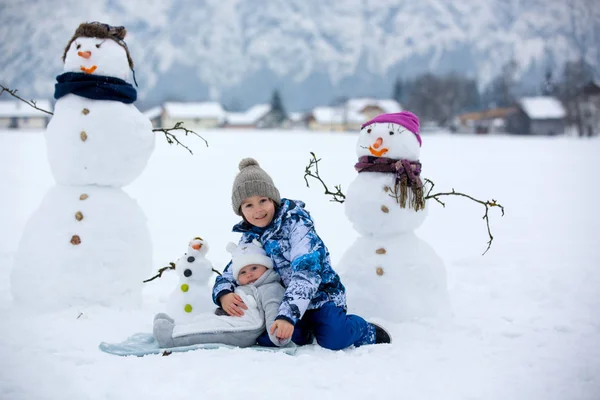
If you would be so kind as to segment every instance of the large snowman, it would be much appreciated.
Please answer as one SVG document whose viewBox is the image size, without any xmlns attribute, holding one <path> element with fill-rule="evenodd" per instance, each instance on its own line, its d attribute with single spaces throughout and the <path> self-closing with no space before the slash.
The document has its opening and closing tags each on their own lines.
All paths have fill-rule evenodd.
<svg viewBox="0 0 600 400">
<path fill-rule="evenodd" d="M 419 120 L 413 113 L 405 112 L 380 115 L 362 125 L 356 147 L 358 162 L 354 167 L 359 173 L 355 180 L 349 185 L 345 203 L 345 213 L 360 236 L 347 250 L 343 256 L 338 267 L 347 288 L 349 311 L 371 318 L 376 317 L 398 322 L 413 318 L 446 315 L 449 310 L 444 264 L 431 246 L 417 236 L 415 232 L 427 216 L 427 212 L 419 158 L 422 141 L 419 132 Z"/>
<path fill-rule="evenodd" d="M 51 188 L 26 225 L 15 257 L 11 283 L 12 294 L 16 302 L 35 309 L 57 309 L 71 306 L 106 305 L 126 306 L 141 301 L 141 282 L 152 269 L 151 242 L 145 216 L 137 204 L 120 188 L 130 183 L 142 173 L 154 148 L 154 135 L 150 121 L 140 113 L 132 103 L 136 100 L 136 90 L 128 81 L 134 65 L 125 42 L 126 28 L 97 23 L 85 23 L 80 25 L 66 47 L 63 57 L 64 73 L 58 76 L 55 88 L 55 112 L 45 133 L 49 164 L 57 185 Z"/>
</svg>

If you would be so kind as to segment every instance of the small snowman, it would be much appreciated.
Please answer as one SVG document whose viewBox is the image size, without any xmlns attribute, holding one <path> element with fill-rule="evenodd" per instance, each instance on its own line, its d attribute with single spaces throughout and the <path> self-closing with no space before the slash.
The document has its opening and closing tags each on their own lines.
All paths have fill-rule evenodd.
<svg viewBox="0 0 600 400">
<path fill-rule="evenodd" d="M 196 237 L 189 244 L 187 252 L 174 264 L 179 278 L 179 284 L 170 297 L 167 307 L 168 315 L 175 320 L 175 323 L 186 323 L 193 319 L 197 316 L 209 312 L 213 312 L 216 307 L 212 301 L 211 289 L 209 285 L 210 278 L 214 270 L 211 262 L 205 257 L 209 249 L 208 244 L 201 237 Z"/>
<path fill-rule="evenodd" d="M 348 187 L 345 204 L 346 215 L 361 236 L 349 247 L 343 256 L 338 267 L 348 291 L 348 304 L 351 311 L 369 318 L 378 317 L 397 322 L 412 318 L 447 315 L 449 308 L 444 264 L 431 246 L 417 236 L 415 232 L 427 216 L 427 211 L 419 159 L 422 140 L 419 134 L 419 120 L 413 113 L 405 112 L 379 115 L 362 126 L 356 146 L 358 161 L 354 168 L 360 173 Z"/>
<path fill-rule="evenodd" d="M 47 310 L 98 305 L 123 307 L 141 304 L 142 280 L 152 268 L 152 246 L 144 212 L 120 187 L 130 183 L 142 173 L 153 150 L 155 137 L 150 121 L 132 104 L 136 99 L 136 90 L 128 81 L 134 65 L 124 40 L 126 29 L 95 22 L 81 24 L 65 47 L 63 74 L 58 76 L 55 88 L 55 111 L 45 133 L 46 144 L 50 168 L 57 184 L 49 190 L 39 207 L 30 218 L 25 228 L 15 257 L 11 280 L 11 289 L 15 302 L 30 308 Z"/>
</svg>

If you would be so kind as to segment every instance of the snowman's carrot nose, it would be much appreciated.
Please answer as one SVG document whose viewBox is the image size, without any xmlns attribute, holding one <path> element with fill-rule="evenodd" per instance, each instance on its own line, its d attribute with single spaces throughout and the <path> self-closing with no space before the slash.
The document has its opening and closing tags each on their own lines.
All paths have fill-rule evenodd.
<svg viewBox="0 0 600 400">
<path fill-rule="evenodd" d="M 194 244 L 191 247 L 196 250 L 199 250 L 200 249 L 202 245 L 198 243 Z"/>
<path fill-rule="evenodd" d="M 80 51 L 79 50 L 78 55 L 86 59 L 90 58 L 91 57 L 91 53 L 90 51 L 86 51 L 84 52 Z"/>
<path fill-rule="evenodd" d="M 383 139 L 381 137 L 377 138 L 377 139 L 373 145 L 373 148 L 378 149 L 380 146 L 381 148 L 382 142 L 383 144 Z"/>
</svg>

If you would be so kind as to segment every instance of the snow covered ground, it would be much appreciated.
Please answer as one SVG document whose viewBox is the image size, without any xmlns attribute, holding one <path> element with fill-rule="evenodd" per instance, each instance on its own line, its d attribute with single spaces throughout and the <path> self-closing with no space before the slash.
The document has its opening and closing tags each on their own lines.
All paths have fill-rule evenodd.
<svg viewBox="0 0 600 400">
<path fill-rule="evenodd" d="M 496 199 L 507 208 L 504 218 L 494 209 L 490 216 L 494 240 L 491 250 L 483 257 L 487 239 L 482 207 L 463 198 L 449 198 L 445 209 L 432 202 L 428 218 L 418 232 L 445 260 L 454 318 L 446 322 L 426 320 L 395 324 L 379 320 L 392 333 L 394 343 L 335 352 L 312 346 L 301 348 L 296 356 L 241 350 L 209 350 L 143 358 L 110 356 L 98 350 L 100 341 L 121 341 L 134 332 L 151 330 L 153 315 L 164 307 L 164 300 L 173 287 L 172 277 L 145 286 L 145 304 L 139 310 L 98 308 L 74 309 L 40 316 L 12 305 L 9 279 L 13 259 L 25 223 L 54 182 L 50 174 L 42 132 L 1 132 L 0 144 L 0 400 L 79 399 L 297 399 L 314 398 L 375 399 L 515 399 L 571 400 L 600 398 L 600 218 L 597 204 L 600 194 L 596 173 L 600 170 L 600 140 L 580 140 L 573 138 L 524 138 L 509 136 L 452 136 L 445 134 L 425 134 L 422 148 L 423 175 L 433 180 L 440 192 L 453 188 L 482 199 Z M 201 141 L 188 139 L 196 155 L 167 145 L 161 137 L 144 175 L 125 189 L 144 210 L 152 236 L 154 263 L 140 281 L 185 252 L 189 238 L 200 235 L 212 245 L 208 257 L 221 271 L 228 259 L 224 244 L 239 238 L 229 230 L 237 220 L 230 207 L 230 191 L 240 157 L 254 156 L 273 177 L 283 196 L 303 200 L 316 221 L 316 228 L 331 251 L 334 265 L 357 236 L 344 214 L 343 206 L 329 201 L 316 180 L 307 188 L 302 177 L 312 150 L 321 158 L 320 174 L 329 185 L 341 184 L 344 189 L 353 178 L 355 134 L 215 130 L 202 133 L 211 146 L 206 149 Z"/>
</svg>

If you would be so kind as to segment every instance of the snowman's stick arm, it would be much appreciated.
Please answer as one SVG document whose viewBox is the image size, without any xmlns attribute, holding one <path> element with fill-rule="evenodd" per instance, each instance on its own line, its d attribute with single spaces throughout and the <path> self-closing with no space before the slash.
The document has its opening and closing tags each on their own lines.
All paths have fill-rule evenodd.
<svg viewBox="0 0 600 400">
<path fill-rule="evenodd" d="M 170 269 L 175 269 L 175 263 L 171 262 L 170 262 L 168 266 L 163 267 L 159 269 L 157 274 L 152 277 L 148 279 L 143 281 L 143 283 L 146 283 L 152 281 L 157 278 L 162 277 L 163 272 Z"/>
<path fill-rule="evenodd" d="M 486 223 L 487 230 L 489 238 L 488 245 L 486 249 L 482 255 L 486 254 L 490 248 L 494 238 L 491 232 L 489 221 L 489 209 L 492 207 L 500 207 L 503 217 L 504 215 L 504 207 L 495 200 L 486 201 L 477 199 L 471 196 L 460 192 L 456 192 L 453 188 L 451 192 L 443 192 L 434 194 L 430 194 L 434 184 L 431 180 L 426 179 L 427 182 L 431 182 L 432 186 L 428 193 L 424 198 L 425 200 L 429 199 L 433 199 L 437 201 L 444 206 L 446 205 L 437 197 L 442 196 L 450 196 L 452 195 L 465 197 L 477 203 L 482 204 L 485 208 L 485 213 L 482 219 L 484 219 Z"/>
<path fill-rule="evenodd" d="M 332 195 L 333 197 L 332 201 L 344 203 L 345 197 L 341 189 L 341 184 L 333 187 L 337 190 L 334 192 L 330 191 L 327 186 L 321 178 L 319 173 L 318 166 L 318 162 L 322 159 L 317 159 L 315 154 L 312 152 L 310 152 L 312 159 L 309 160 L 309 165 L 305 169 L 304 179 L 307 187 L 310 187 L 307 177 L 310 177 L 316 179 L 321 183 L 324 188 L 326 195 Z M 312 171 L 314 166 L 314 172 Z"/>
<path fill-rule="evenodd" d="M 46 113 L 50 115 L 53 115 L 53 113 L 44 109 L 37 107 L 36 103 L 33 99 L 28 101 L 24 99 L 16 94 L 18 90 L 19 89 L 10 89 L 0 84 L 1 92 L 0 90 L 0 95 L 5 92 L 9 93 L 11 95 L 21 101 L 27 104 L 33 108 L 42 112 Z"/>
<path fill-rule="evenodd" d="M 162 132 L 165 136 L 168 143 L 171 144 L 175 143 L 183 147 L 189 151 L 189 153 L 193 155 L 191 149 L 184 144 L 180 142 L 176 135 L 170 132 L 180 130 L 184 131 L 185 135 L 192 134 L 198 137 L 204 141 L 208 148 L 208 142 L 200 135 L 194 131 L 188 129 L 183 126 L 183 122 L 180 121 L 175 124 L 175 126 L 171 128 L 156 128 L 152 130 L 155 132 Z"/>
</svg>

